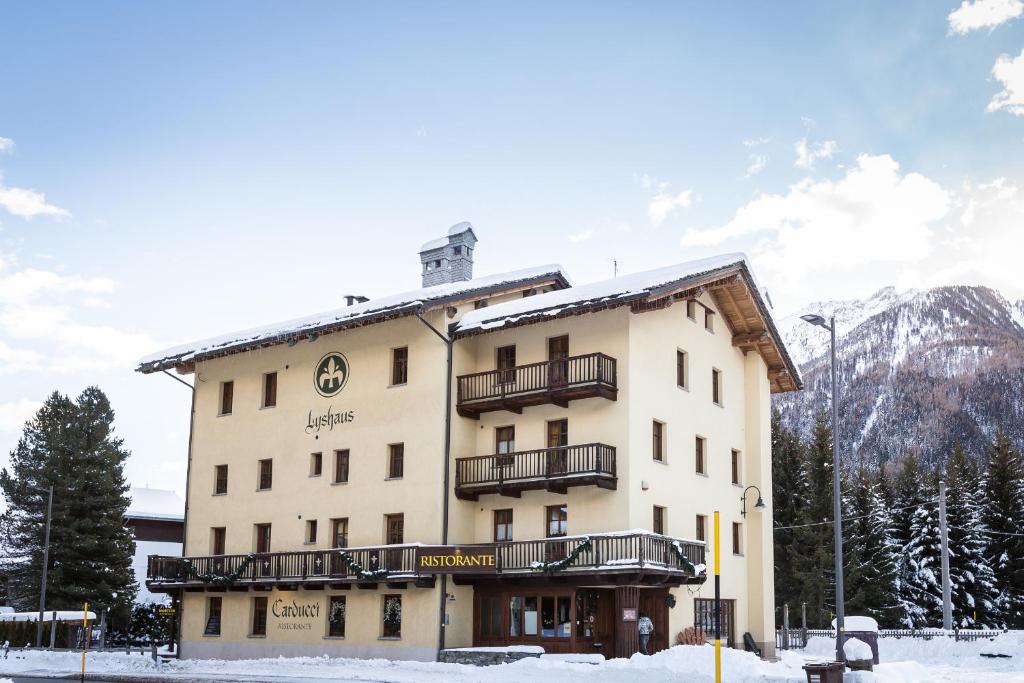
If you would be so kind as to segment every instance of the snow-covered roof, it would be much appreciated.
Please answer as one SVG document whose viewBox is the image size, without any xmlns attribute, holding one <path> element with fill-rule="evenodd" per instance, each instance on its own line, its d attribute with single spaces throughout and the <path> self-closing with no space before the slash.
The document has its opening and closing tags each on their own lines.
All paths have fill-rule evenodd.
<svg viewBox="0 0 1024 683">
<path fill-rule="evenodd" d="M 420 253 L 442 248 L 448 245 L 449 242 L 446 236 L 425 242 L 420 249 Z"/>
<path fill-rule="evenodd" d="M 773 320 L 763 292 L 752 272 L 747 257 L 742 253 L 731 253 L 674 265 L 506 302 L 468 312 L 456 325 L 456 334 L 467 335 L 482 333 L 501 328 L 547 320 L 584 311 L 659 299 L 683 289 L 695 289 L 726 277 L 738 276 L 744 284 L 738 285 L 742 304 L 732 301 L 733 310 L 725 312 L 733 328 L 750 335 L 751 348 L 760 348 L 765 354 L 771 372 L 777 373 L 772 390 L 789 391 L 803 387 L 798 369 L 791 359 Z"/>
<path fill-rule="evenodd" d="M 232 333 L 170 348 L 141 358 L 137 370 L 144 373 L 156 372 L 168 368 L 187 365 L 199 359 L 241 351 L 256 347 L 282 343 L 300 336 L 333 331 L 355 324 L 364 324 L 402 315 L 409 315 L 428 307 L 441 305 L 473 294 L 554 280 L 562 286 L 570 286 L 569 278 L 560 265 L 545 265 L 462 281 L 441 284 L 379 298 L 314 315 Z"/>
<path fill-rule="evenodd" d="M 184 519 L 185 502 L 175 491 L 145 487 L 132 487 L 130 491 L 131 502 L 124 517 L 132 519 L 150 519 L 179 521 Z"/>
</svg>

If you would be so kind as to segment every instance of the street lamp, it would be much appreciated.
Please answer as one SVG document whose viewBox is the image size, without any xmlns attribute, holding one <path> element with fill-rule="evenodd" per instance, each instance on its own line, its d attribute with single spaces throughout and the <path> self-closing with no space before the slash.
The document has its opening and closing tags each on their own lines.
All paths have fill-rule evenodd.
<svg viewBox="0 0 1024 683">
<path fill-rule="evenodd" d="M 755 509 L 760 510 L 765 509 L 766 505 L 763 499 L 759 488 L 755 485 L 749 485 L 743 492 L 741 499 L 742 504 L 741 515 L 745 518 L 747 514 L 746 505 L 746 495 L 749 490 L 753 489 L 757 491 L 758 497 L 754 507 Z"/>
<path fill-rule="evenodd" d="M 843 567 L 843 553 L 840 482 L 840 466 L 838 449 L 839 435 L 838 406 L 839 393 L 836 358 L 836 341 L 835 318 L 831 317 L 827 323 L 823 316 L 814 314 L 800 316 L 805 322 L 829 330 L 831 339 L 831 379 L 832 393 L 831 400 L 833 451 L 833 488 L 836 604 L 836 662 L 845 662 L 843 646 L 845 626 Z"/>
<path fill-rule="evenodd" d="M 39 487 L 28 487 L 32 490 L 42 493 L 46 493 L 48 496 L 42 569 L 41 578 L 41 589 L 39 603 L 39 617 L 37 622 L 36 647 L 41 648 L 43 635 L 43 622 L 45 607 L 48 569 L 48 558 L 53 496 L 53 486 L 51 485 L 46 489 Z M 51 629 L 56 628 L 56 624 L 52 624 Z"/>
</svg>

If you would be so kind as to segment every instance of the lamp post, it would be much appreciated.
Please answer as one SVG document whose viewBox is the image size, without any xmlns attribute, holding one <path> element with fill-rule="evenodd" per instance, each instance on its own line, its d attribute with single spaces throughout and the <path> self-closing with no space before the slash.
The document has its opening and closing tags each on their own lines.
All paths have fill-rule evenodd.
<svg viewBox="0 0 1024 683">
<path fill-rule="evenodd" d="M 741 515 L 745 518 L 747 514 L 746 505 L 746 493 L 752 489 L 757 490 L 758 497 L 754 507 L 755 509 L 760 510 L 764 509 L 766 505 L 762 497 L 760 489 L 755 485 L 751 485 L 744 489 L 741 499 L 742 504 Z"/>
<path fill-rule="evenodd" d="M 47 490 L 39 487 L 30 487 L 34 490 L 40 493 L 46 493 L 48 496 L 42 566 L 41 579 L 41 587 L 39 603 L 39 614 L 36 631 L 36 647 L 41 648 L 43 635 L 43 622 L 45 607 L 48 572 L 48 558 L 53 496 L 53 487 L 51 483 Z M 51 624 L 51 629 L 56 628 L 56 624 Z"/>
<path fill-rule="evenodd" d="M 832 389 L 831 404 L 833 439 L 833 487 L 836 607 L 836 662 L 845 662 L 843 646 L 845 626 L 843 566 L 843 553 L 840 480 L 840 468 L 838 447 L 839 437 L 838 404 L 839 394 L 836 358 L 836 333 L 834 316 L 827 321 L 822 315 L 808 314 L 800 317 L 806 322 L 830 331 L 831 365 L 831 382 Z"/>
</svg>

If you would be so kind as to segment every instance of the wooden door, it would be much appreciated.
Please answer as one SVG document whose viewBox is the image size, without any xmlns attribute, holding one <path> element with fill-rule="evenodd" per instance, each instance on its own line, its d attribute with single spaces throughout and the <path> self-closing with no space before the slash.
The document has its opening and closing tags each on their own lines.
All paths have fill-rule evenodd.
<svg viewBox="0 0 1024 683">
<path fill-rule="evenodd" d="M 547 464 L 548 476 L 564 474 L 567 469 L 567 460 L 568 430 L 567 419 L 561 419 L 547 422 L 547 446 L 548 450 Z"/>
<path fill-rule="evenodd" d="M 567 536 L 567 505 L 556 505 L 546 507 L 546 537 L 552 539 Z M 547 542 L 545 546 L 545 562 L 557 561 L 565 558 L 567 554 L 566 542 Z"/>
<path fill-rule="evenodd" d="M 549 383 L 554 386 L 565 385 L 568 380 L 569 336 L 552 337 L 548 341 Z"/>
<path fill-rule="evenodd" d="M 266 554 L 270 553 L 271 547 L 271 524 L 258 524 L 256 527 L 256 554 Z M 259 576 L 271 576 L 272 572 L 271 561 L 269 557 L 263 557 L 259 559 Z"/>
<path fill-rule="evenodd" d="M 404 543 L 404 514 L 392 514 L 386 516 L 386 537 L 385 541 L 387 545 L 398 545 Z M 402 550 L 389 550 L 387 554 L 386 565 L 388 569 L 393 571 L 402 569 Z"/>
<path fill-rule="evenodd" d="M 609 659 L 615 657 L 615 628 L 613 620 L 614 608 L 614 592 L 609 589 L 586 589 L 578 589 L 576 593 L 575 634 L 575 651 L 581 653 L 590 653 L 601 654 Z"/>
<path fill-rule="evenodd" d="M 641 589 L 639 597 L 639 611 L 648 615 L 654 625 L 654 629 L 648 647 L 648 652 L 652 654 L 668 648 L 673 640 L 674 636 L 668 632 L 668 608 L 666 601 L 669 594 L 668 589 Z"/>
</svg>

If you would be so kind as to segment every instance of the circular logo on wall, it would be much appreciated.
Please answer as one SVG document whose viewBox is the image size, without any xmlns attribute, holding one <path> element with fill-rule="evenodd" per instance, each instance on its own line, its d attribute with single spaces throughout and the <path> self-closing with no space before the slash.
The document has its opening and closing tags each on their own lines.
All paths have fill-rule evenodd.
<svg viewBox="0 0 1024 683">
<path fill-rule="evenodd" d="M 332 352 L 325 355 L 316 366 L 314 374 L 314 385 L 318 393 L 325 397 L 332 397 L 338 394 L 344 387 L 347 381 L 349 373 L 349 365 L 345 356 L 337 352 Z"/>
</svg>

